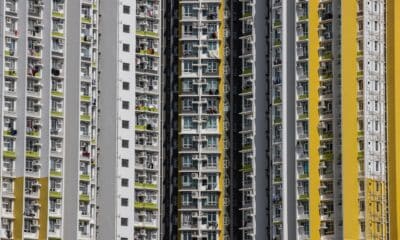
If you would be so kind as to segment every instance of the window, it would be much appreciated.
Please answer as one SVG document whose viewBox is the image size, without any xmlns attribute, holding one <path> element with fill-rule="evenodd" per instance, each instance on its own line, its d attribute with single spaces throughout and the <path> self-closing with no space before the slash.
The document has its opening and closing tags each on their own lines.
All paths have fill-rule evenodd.
<svg viewBox="0 0 400 240">
<path fill-rule="evenodd" d="M 122 101 L 122 108 L 125 109 L 129 109 L 129 101 Z"/>
<path fill-rule="evenodd" d="M 218 199 L 217 195 L 213 193 L 209 193 L 208 195 L 207 193 L 206 204 L 206 205 L 211 206 L 216 206 L 217 204 L 217 199 Z"/>
<path fill-rule="evenodd" d="M 130 64 L 128 63 L 123 63 L 123 71 L 129 71 L 130 69 Z"/>
<path fill-rule="evenodd" d="M 215 73 L 217 70 L 217 62 L 215 61 L 208 61 L 207 64 L 207 68 L 206 72 L 211 73 Z"/>
<path fill-rule="evenodd" d="M 122 85 L 123 90 L 129 90 L 130 88 L 129 82 L 123 82 Z"/>
<path fill-rule="evenodd" d="M 184 72 L 193 72 L 193 62 L 191 61 L 184 61 Z"/>
<path fill-rule="evenodd" d="M 193 128 L 192 121 L 192 117 L 184 117 L 184 129 L 191 129 Z"/>
<path fill-rule="evenodd" d="M 123 6 L 123 13 L 126 14 L 130 14 L 130 6 L 124 5 Z"/>
<path fill-rule="evenodd" d="M 207 43 L 208 47 L 207 50 L 210 51 L 217 50 L 217 42 L 213 41 L 214 42 L 209 42 Z"/>
<path fill-rule="evenodd" d="M 217 237 L 215 232 L 208 232 L 207 235 L 207 239 L 210 240 L 217 240 Z M 247 237 L 247 234 L 246 235 Z"/>
<path fill-rule="evenodd" d="M 185 206 L 187 206 L 191 204 L 192 202 L 192 198 L 191 193 L 183 193 L 182 196 L 182 204 Z"/>
<path fill-rule="evenodd" d="M 191 148 L 192 146 L 192 138 L 188 136 L 185 136 L 183 139 L 183 148 Z"/>
<path fill-rule="evenodd" d="M 127 159 L 122 159 L 121 162 L 121 166 L 124 167 L 129 167 L 129 160 Z"/>
<path fill-rule="evenodd" d="M 218 88 L 218 80 L 214 79 L 209 79 L 211 80 L 207 80 L 207 83 L 205 91 L 213 90 L 217 90 Z"/>
<path fill-rule="evenodd" d="M 129 52 L 130 50 L 130 45 L 128 44 L 124 44 L 123 43 L 122 48 L 124 52 Z"/>
<path fill-rule="evenodd" d="M 122 140 L 122 147 L 125 148 L 129 148 L 129 140 L 124 140 L 126 139 Z"/>
<path fill-rule="evenodd" d="M 128 206 L 129 201 L 128 198 L 121 198 L 121 206 Z"/>
<path fill-rule="evenodd" d="M 192 240 L 192 233 L 190 232 L 183 232 L 182 235 L 182 240 Z"/>
<path fill-rule="evenodd" d="M 188 187 L 192 185 L 192 180 L 191 176 L 190 176 L 187 174 L 186 174 L 182 176 L 182 184 L 184 187 Z"/>
<path fill-rule="evenodd" d="M 193 33 L 193 29 L 192 25 L 184 25 L 184 34 L 187 35 L 192 35 Z"/>
<path fill-rule="evenodd" d="M 191 167 L 192 165 L 192 156 L 188 155 L 184 155 L 182 159 L 183 161 L 182 160 L 183 167 Z"/>
<path fill-rule="evenodd" d="M 121 226 L 128 226 L 128 218 L 121 218 Z"/>
<path fill-rule="evenodd" d="M 193 9 L 193 5 L 184 5 L 184 16 L 189 17 L 194 15 L 193 12 L 194 12 Z"/>
<path fill-rule="evenodd" d="M 208 24 L 207 27 L 207 31 L 209 34 L 214 33 L 217 31 L 217 25 L 215 24 Z"/>
<path fill-rule="evenodd" d="M 216 148 L 217 146 L 217 144 L 218 140 L 216 136 L 207 136 L 207 148 Z"/>
<path fill-rule="evenodd" d="M 183 47 L 183 51 L 184 55 L 191 55 L 193 51 L 193 43 L 189 42 L 185 42 L 187 43 L 184 43 Z"/>
<path fill-rule="evenodd" d="M 211 117 L 207 118 L 206 128 L 212 129 L 216 129 L 217 127 L 217 121 L 216 117 Z"/>
<path fill-rule="evenodd" d="M 191 79 L 183 81 L 183 85 L 182 88 L 183 92 L 191 92 L 193 89 L 193 81 Z"/>
<path fill-rule="evenodd" d="M 207 159 L 207 167 L 216 167 L 217 165 L 217 156 L 215 155 L 209 155 Z"/>
<path fill-rule="evenodd" d="M 129 33 L 130 31 L 130 26 L 129 25 L 125 25 L 124 23 L 123 28 L 123 32 L 125 33 Z"/>
<path fill-rule="evenodd" d="M 121 186 L 126 187 L 130 186 L 129 185 L 129 179 L 123 178 L 121 180 Z"/>
<path fill-rule="evenodd" d="M 185 98 L 183 101 L 183 110 L 192 110 L 192 99 L 188 98 Z"/>
<path fill-rule="evenodd" d="M 122 120 L 122 128 L 127 129 L 129 129 L 129 121 L 127 120 Z"/>
<path fill-rule="evenodd" d="M 215 175 L 208 175 L 207 178 L 207 189 L 210 190 L 214 190 L 217 186 L 217 176 Z"/>
</svg>

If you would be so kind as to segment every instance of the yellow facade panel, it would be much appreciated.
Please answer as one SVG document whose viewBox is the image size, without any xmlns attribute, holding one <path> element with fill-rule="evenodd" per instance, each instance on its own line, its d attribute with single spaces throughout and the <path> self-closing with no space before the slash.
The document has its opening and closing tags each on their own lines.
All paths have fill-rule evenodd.
<svg viewBox="0 0 400 240">
<path fill-rule="evenodd" d="M 387 21 L 386 25 L 387 39 L 387 107 L 388 131 L 388 144 L 387 148 L 388 152 L 388 170 L 389 192 L 389 215 L 390 239 L 400 239 L 400 155 L 400 2 L 397 0 L 387 0 Z"/>
<path fill-rule="evenodd" d="M 342 21 L 341 37 L 342 47 L 341 51 L 342 61 L 341 65 L 342 69 L 341 76 L 342 86 L 341 90 L 342 100 L 342 164 L 342 177 L 343 201 L 342 205 L 343 209 L 343 238 L 351 240 L 359 239 L 360 228 L 358 219 L 359 213 L 358 194 L 359 190 L 358 183 L 358 163 L 357 156 L 358 152 L 357 133 L 357 60 L 357 1 L 342 1 L 342 11 L 341 13 Z"/>
</svg>

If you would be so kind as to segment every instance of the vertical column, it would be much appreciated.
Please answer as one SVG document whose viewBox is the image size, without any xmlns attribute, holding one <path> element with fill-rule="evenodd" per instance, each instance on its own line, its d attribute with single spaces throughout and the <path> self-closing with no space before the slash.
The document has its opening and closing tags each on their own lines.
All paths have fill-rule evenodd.
<svg viewBox="0 0 400 240">
<path fill-rule="evenodd" d="M 387 59 L 386 69 L 387 83 L 387 137 L 388 174 L 389 187 L 388 191 L 389 199 L 389 235 L 390 239 L 398 239 L 400 236 L 400 169 L 400 109 L 399 105 L 400 101 L 400 2 L 396 0 L 388 0 L 386 3 L 386 15 L 387 19 L 386 26 L 386 41 L 387 51 L 386 55 Z"/>
<path fill-rule="evenodd" d="M 320 46 L 319 41 L 318 29 L 319 25 L 319 16 L 318 12 L 319 6 L 319 0 L 309 0 L 309 7 L 308 11 L 309 17 L 309 82 L 309 128 L 309 185 L 310 189 L 309 210 L 309 235 L 311 239 L 320 239 L 320 170 L 319 151 L 320 143 L 318 125 L 319 127 L 320 118 L 318 109 L 319 97 L 320 83 L 318 71 L 319 67 L 319 55 L 318 50 Z"/>
<path fill-rule="evenodd" d="M 66 1 L 66 14 L 65 18 L 67 34 L 65 38 L 66 44 L 66 62 L 65 60 L 67 74 L 65 80 L 65 94 L 64 101 L 66 114 L 64 115 L 65 127 L 65 148 L 64 171 L 64 177 L 66 180 L 64 183 L 64 209 L 67 209 L 64 213 L 63 228 L 63 238 L 68 239 L 74 239 L 78 238 L 78 213 L 79 173 L 79 160 L 81 156 L 80 151 L 79 133 L 80 127 L 80 91 L 81 49 L 80 45 L 81 7 L 80 1 Z"/>
<path fill-rule="evenodd" d="M 342 69 L 341 73 L 342 79 L 341 99 L 342 105 L 342 180 L 343 227 L 343 239 L 359 239 L 359 231 L 358 212 L 359 214 L 358 201 L 359 186 L 358 179 L 358 162 L 357 119 L 357 40 L 357 1 L 342 1 L 341 20 L 341 37 Z"/>
<path fill-rule="evenodd" d="M 121 106 L 121 102 L 117 101 L 118 97 L 118 72 L 121 67 L 118 58 L 118 33 L 122 29 L 118 22 L 118 12 L 120 9 L 119 1 L 106 1 L 101 1 L 100 12 L 100 26 L 99 47 L 100 51 L 99 56 L 99 89 L 100 93 L 99 102 L 99 129 L 100 129 L 98 141 L 99 150 L 98 169 L 98 180 L 99 188 L 97 201 L 99 206 L 98 217 L 98 239 L 116 239 L 117 229 L 117 207 L 118 201 L 117 192 L 117 188 L 121 181 L 117 176 L 117 166 L 121 163 L 117 161 L 118 151 L 117 129 L 116 125 L 120 123 L 118 119 L 117 110 Z M 133 200 L 127 205 L 132 209 Z M 107 67 L 108 71 L 101 71 Z M 133 157 L 131 163 L 133 166 Z"/>
<path fill-rule="evenodd" d="M 268 142 L 266 132 L 269 122 L 265 120 L 267 111 L 269 115 L 268 107 L 267 92 L 267 81 L 266 76 L 268 76 L 270 70 L 267 66 L 267 58 L 269 54 L 268 49 L 269 46 L 266 41 L 267 31 L 269 31 L 268 25 L 266 21 L 267 13 L 269 4 L 264 0 L 258 0 L 253 4 L 254 16 L 254 23 L 253 27 L 254 45 L 252 51 L 254 62 L 254 68 L 253 89 L 254 95 L 252 99 L 254 105 L 253 110 L 254 119 L 252 136 L 254 136 L 254 142 L 253 172 L 249 174 L 254 176 L 253 192 L 254 194 L 253 207 L 255 216 L 254 221 L 254 239 L 268 239 L 267 213 L 266 211 L 268 202 L 266 189 L 268 184 L 266 172 L 268 162 L 266 150 Z M 245 51 L 247 46 L 243 45 L 243 51 Z M 251 178 L 251 176 L 246 176 L 246 178 Z"/>
</svg>

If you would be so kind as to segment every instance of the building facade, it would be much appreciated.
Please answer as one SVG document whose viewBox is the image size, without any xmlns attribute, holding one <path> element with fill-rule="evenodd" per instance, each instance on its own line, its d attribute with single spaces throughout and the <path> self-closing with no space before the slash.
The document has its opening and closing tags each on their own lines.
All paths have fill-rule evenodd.
<svg viewBox="0 0 400 240">
<path fill-rule="evenodd" d="M 400 4 L 394 0 L 179 0 L 0 0 L 0 7 L 0 127 L 0 187 L 0 239 L 37 239 L 176 240 L 343 239 L 398 239 L 400 226 L 399 199 L 399 120 Z"/>
<path fill-rule="evenodd" d="M 1 16 L 0 51 L 1 105 L 1 170 L 0 174 L 1 190 L 1 218 L 0 239 L 94 239 L 96 222 L 96 180 L 97 88 L 97 1 L 31 0 L 3 0 L 0 5 Z"/>
<path fill-rule="evenodd" d="M 138 0 L 134 1 L 124 0 L 122 1 L 104 1 L 100 3 L 100 24 L 104 30 L 99 38 L 100 60 L 99 84 L 100 88 L 99 139 L 99 168 L 98 172 L 99 184 L 98 199 L 99 203 L 98 220 L 98 239 L 160 239 L 160 234 L 161 154 L 161 76 L 161 18 L 162 14 L 161 1 L 157 0 Z"/>
<path fill-rule="evenodd" d="M 388 239 L 390 230 L 389 211 L 396 211 L 389 208 L 388 177 L 387 127 L 387 92 L 388 80 L 386 76 L 387 34 L 392 34 L 389 29 L 385 29 L 389 3 L 385 1 L 337 1 L 333 0 L 315 1 L 302 1 L 272 1 L 272 44 L 271 77 L 272 131 L 270 137 L 272 145 L 272 187 L 271 216 L 272 228 L 270 234 L 271 239 Z"/>
</svg>

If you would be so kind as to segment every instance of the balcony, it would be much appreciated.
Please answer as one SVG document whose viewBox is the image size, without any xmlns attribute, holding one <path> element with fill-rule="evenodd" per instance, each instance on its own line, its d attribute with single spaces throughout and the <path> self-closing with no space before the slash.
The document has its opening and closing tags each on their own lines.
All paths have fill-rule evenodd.
<svg viewBox="0 0 400 240">
<path fill-rule="evenodd" d="M 273 26 L 275 28 L 277 28 L 282 26 L 282 23 L 280 19 L 276 19 L 275 21 L 274 19 Z"/>
<path fill-rule="evenodd" d="M 303 201 L 308 200 L 309 198 L 309 193 L 307 192 L 299 192 L 297 198 L 298 200 Z"/>
<path fill-rule="evenodd" d="M 143 202 L 135 201 L 134 205 L 135 209 L 143 209 L 154 210 L 158 210 L 157 203 L 151 202 Z"/>
<path fill-rule="evenodd" d="M 26 153 L 26 157 L 28 158 L 35 159 L 39 159 L 40 157 L 40 152 L 35 150 L 27 150 Z"/>
<path fill-rule="evenodd" d="M 55 97 L 62 98 L 64 94 L 61 90 L 54 90 L 56 91 L 51 91 L 51 96 Z"/>
<path fill-rule="evenodd" d="M 16 13 L 17 6 L 16 1 L 6 1 L 6 9 L 5 7 L 6 14 L 14 16 L 17 16 L 17 11 Z"/>
<path fill-rule="evenodd" d="M 282 177 L 277 175 L 278 176 L 274 176 L 273 180 L 274 184 L 277 183 L 281 183 L 282 181 Z"/>
<path fill-rule="evenodd" d="M 15 56 L 15 49 L 6 49 L 4 52 L 5 57 L 10 57 L 15 58 L 18 56 Z"/>
<path fill-rule="evenodd" d="M 135 188 L 140 188 L 152 190 L 157 190 L 158 188 L 156 183 L 149 183 L 139 182 L 135 182 Z"/>
<path fill-rule="evenodd" d="M 63 111 L 60 109 L 61 110 L 57 109 L 53 109 L 51 112 L 51 117 L 62 118 L 63 116 Z"/>
<path fill-rule="evenodd" d="M 326 51 L 321 52 L 320 56 L 320 60 L 323 60 L 328 61 L 332 60 L 332 51 L 324 50 Z"/>
<path fill-rule="evenodd" d="M 243 19 L 251 17 L 253 14 L 254 13 L 250 10 L 245 10 L 247 11 L 243 11 L 242 14 L 241 19 Z"/>
<path fill-rule="evenodd" d="M 64 19 L 64 12 L 61 10 L 53 10 L 52 13 L 52 17 L 55 18 Z"/>
<path fill-rule="evenodd" d="M 81 95 L 80 98 L 81 101 L 84 102 L 91 102 L 91 96 L 87 95 Z"/>
<path fill-rule="evenodd" d="M 40 136 L 40 132 L 39 130 L 35 130 L 31 128 L 30 130 L 28 127 L 26 132 L 27 136 L 31 137 L 35 137 L 36 138 Z"/>
<path fill-rule="evenodd" d="M 138 48 L 137 50 L 136 48 L 136 53 L 140 55 L 148 55 L 156 57 L 160 56 L 159 55 L 159 53 L 153 48 L 142 49 Z M 195 53 L 194 51 L 193 53 Z M 185 57 L 185 54 L 184 55 Z"/>
<path fill-rule="evenodd" d="M 90 200 L 90 196 L 86 193 L 80 193 L 79 197 L 79 201 L 85 202 L 89 202 Z"/>
<path fill-rule="evenodd" d="M 158 38 L 158 30 L 154 29 L 153 30 L 151 29 L 137 29 L 136 31 L 136 35 L 142 36 L 145 37 L 149 37 Z"/>
<path fill-rule="evenodd" d="M 85 16 L 81 17 L 81 23 L 87 24 L 91 24 L 92 22 L 92 17 L 87 15 L 88 16 Z"/>
<path fill-rule="evenodd" d="M 86 122 L 90 122 L 91 120 L 91 115 L 88 113 L 81 113 L 80 118 L 80 120 Z"/>
<path fill-rule="evenodd" d="M 274 41 L 274 47 L 276 47 L 281 46 L 282 42 L 280 38 L 276 38 Z"/>
<path fill-rule="evenodd" d="M 15 150 L 4 150 L 3 153 L 3 157 L 6 158 L 14 159 L 16 158 L 16 154 Z"/>
<path fill-rule="evenodd" d="M 62 177 L 62 173 L 61 169 L 56 169 L 58 170 L 53 169 L 55 170 L 50 170 L 50 176 L 53 177 Z"/>
<path fill-rule="evenodd" d="M 79 180 L 80 179 L 82 181 L 90 181 L 90 176 L 87 174 L 80 174 Z"/>
<path fill-rule="evenodd" d="M 64 38 L 64 31 L 57 30 L 53 30 L 52 33 L 52 37 L 60 38 Z"/>
<path fill-rule="evenodd" d="M 323 11 L 321 11 L 320 14 L 321 21 L 328 21 L 332 20 L 333 16 L 334 15 L 330 12 L 325 10 Z"/>
<path fill-rule="evenodd" d="M 320 137 L 321 135 L 321 139 L 325 140 L 328 139 L 332 139 L 333 137 L 333 131 L 323 131 L 325 132 L 321 132 Z"/>
<path fill-rule="evenodd" d="M 17 76 L 17 71 L 14 69 L 8 69 L 6 68 L 5 72 L 4 70 L 4 75 L 7 77 L 16 78 Z"/>
<path fill-rule="evenodd" d="M 333 159 L 333 152 L 331 151 L 323 151 L 322 153 L 321 151 L 320 158 L 322 160 L 328 161 Z"/>
</svg>

